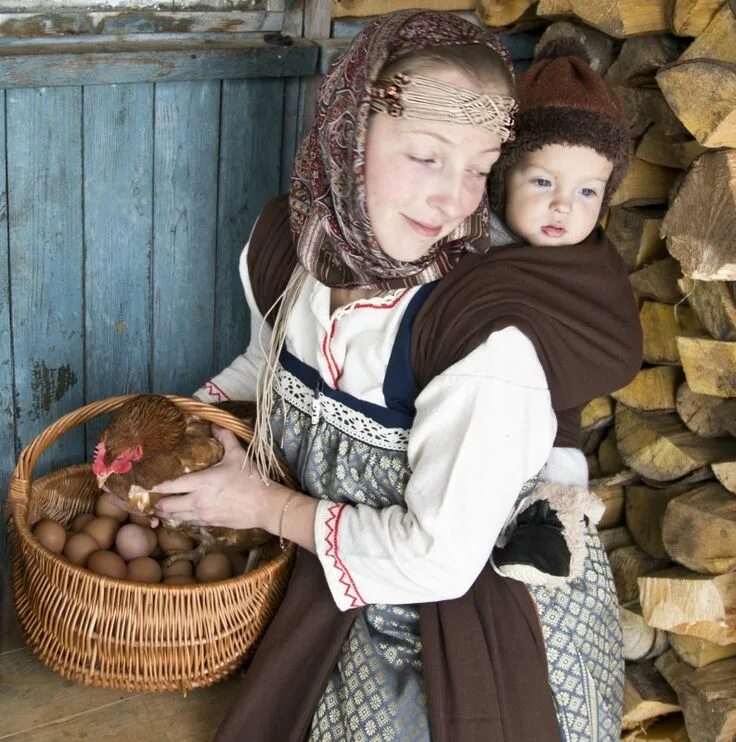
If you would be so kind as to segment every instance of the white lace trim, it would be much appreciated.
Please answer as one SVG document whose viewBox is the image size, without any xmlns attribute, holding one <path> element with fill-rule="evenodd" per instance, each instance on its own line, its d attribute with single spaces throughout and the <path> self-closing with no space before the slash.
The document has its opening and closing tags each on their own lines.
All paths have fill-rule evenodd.
<svg viewBox="0 0 736 742">
<path fill-rule="evenodd" d="M 409 438 L 409 430 L 402 428 L 386 428 L 371 418 L 323 394 L 316 396 L 314 391 L 285 369 L 279 364 L 276 380 L 276 391 L 286 401 L 311 418 L 313 424 L 322 419 L 349 436 L 374 447 L 396 451 L 407 451 Z"/>
</svg>

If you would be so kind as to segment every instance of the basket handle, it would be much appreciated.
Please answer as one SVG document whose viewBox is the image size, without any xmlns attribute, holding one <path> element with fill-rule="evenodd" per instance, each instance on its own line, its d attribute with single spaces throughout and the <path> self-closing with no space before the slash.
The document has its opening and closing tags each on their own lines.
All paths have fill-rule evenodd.
<svg viewBox="0 0 736 742">
<path fill-rule="evenodd" d="M 7 506 L 11 515 L 18 504 L 26 505 L 30 494 L 31 474 L 40 456 L 64 433 L 76 426 L 121 407 L 125 403 L 139 394 L 128 394 L 108 398 L 88 404 L 64 415 L 45 429 L 26 446 L 21 453 L 10 480 Z M 199 414 L 206 419 L 227 428 L 249 444 L 252 439 L 252 432 L 240 420 L 229 413 L 204 402 L 192 398 L 173 395 L 164 395 L 187 412 Z"/>
</svg>

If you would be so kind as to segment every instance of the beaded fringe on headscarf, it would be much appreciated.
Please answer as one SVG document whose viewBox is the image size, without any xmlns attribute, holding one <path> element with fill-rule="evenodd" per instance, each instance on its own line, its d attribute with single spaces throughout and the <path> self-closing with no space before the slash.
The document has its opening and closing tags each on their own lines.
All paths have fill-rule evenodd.
<svg viewBox="0 0 736 742">
<path fill-rule="evenodd" d="M 270 417 L 272 408 L 276 382 L 277 366 L 281 352 L 285 344 L 288 319 L 309 274 L 298 262 L 284 291 L 265 314 L 258 339 L 265 356 L 265 362 L 260 369 L 257 382 L 257 413 L 253 439 L 248 451 L 246 460 L 250 460 L 264 481 L 283 475 L 282 467 L 274 451 Z M 268 316 L 277 308 L 270 345 L 266 354 L 262 339 L 262 331 Z"/>
</svg>

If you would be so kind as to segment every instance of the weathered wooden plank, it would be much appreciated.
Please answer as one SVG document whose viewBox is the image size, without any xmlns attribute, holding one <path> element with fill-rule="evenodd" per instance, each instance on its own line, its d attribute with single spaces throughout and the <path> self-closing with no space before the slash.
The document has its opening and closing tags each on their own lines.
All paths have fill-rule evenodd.
<svg viewBox="0 0 736 742">
<path fill-rule="evenodd" d="M 26 444 L 50 422 L 83 403 L 83 333 L 82 300 L 81 127 L 82 93 L 80 88 L 16 90 L 6 93 L 9 198 L 8 207 L 12 310 L 18 436 L 22 445 Z M 82 460 L 84 456 L 83 430 L 76 427 L 56 443 L 44 458 L 41 470 Z"/>
<path fill-rule="evenodd" d="M 121 40 L 110 42 L 77 41 L 60 46 L 50 45 L 0 46 L 0 88 L 105 84 L 114 83 L 190 81 L 309 75 L 316 69 L 318 48 L 308 40 L 293 38 L 290 46 L 276 45 L 253 39 L 236 39 L 231 35 L 221 41 L 192 41 L 181 35 L 173 40 Z"/>
<path fill-rule="evenodd" d="M 267 200 L 279 193 L 281 140 L 283 114 L 284 80 L 224 81 L 222 91 L 220 138 L 217 256 L 215 288 L 215 328 L 214 369 L 220 369 L 229 364 L 235 356 L 245 350 L 249 337 L 249 321 L 238 270 L 238 262 L 241 249 L 249 237 L 253 224 Z"/>
<path fill-rule="evenodd" d="M 0 657 L 0 710 L 3 720 L 2 739 L 14 742 L 57 742 L 61 740 L 102 740 L 133 739 L 137 742 L 201 742 L 212 739 L 238 688 L 238 675 L 207 688 L 196 689 L 185 696 L 177 693 L 137 693 L 84 687 L 70 683 L 46 668 L 26 648 Z"/>
<path fill-rule="evenodd" d="M 214 81 L 158 84 L 155 91 L 154 212 L 153 284 L 154 294 L 152 389 L 158 392 L 189 394 L 213 373 L 214 285 L 216 250 L 218 132 L 220 84 Z"/>
<path fill-rule="evenodd" d="M 4 144 L 0 148 L 0 295 L 4 299 L 0 300 L 0 418 L 4 422 L 0 427 L 0 512 L 2 512 L 7 490 L 8 477 L 15 465 L 16 454 L 15 411 L 13 395 L 14 383 L 11 324 L 9 299 L 10 295 L 10 285 L 7 222 L 6 151 Z M 0 564 L 2 564 L 6 541 L 5 528 L 0 528 Z M 5 142 L 5 117 L 0 115 L 0 144 Z M 0 104 L 4 110 L 5 94 L 3 90 L 0 94 Z"/>
<path fill-rule="evenodd" d="M 153 127 L 153 84 L 90 86 L 83 90 L 85 271 L 86 402 L 118 394 L 148 390 L 150 378 L 151 328 L 152 318 L 151 287 Z M 102 422 L 94 421 L 87 428 L 87 451 L 93 447 Z"/>
<path fill-rule="evenodd" d="M 185 33 L 208 32 L 233 32 L 248 33 L 281 31 L 283 13 L 253 10 L 182 10 L 146 8 L 138 7 L 104 11 L 79 8 L 60 8 L 40 7 L 34 12 L 0 12 L 0 33 L 21 38 L 77 34 Z"/>
</svg>

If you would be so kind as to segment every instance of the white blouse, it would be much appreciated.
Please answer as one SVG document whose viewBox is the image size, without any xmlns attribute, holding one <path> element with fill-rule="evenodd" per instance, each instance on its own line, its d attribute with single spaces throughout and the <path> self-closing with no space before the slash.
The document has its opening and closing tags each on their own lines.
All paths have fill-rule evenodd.
<svg viewBox="0 0 736 742">
<path fill-rule="evenodd" d="M 556 432 L 556 421 L 545 376 L 531 341 L 515 327 L 492 333 L 486 342 L 430 382 L 416 399 L 416 418 L 409 434 L 408 459 L 412 472 L 405 491 L 405 505 L 379 509 L 324 500 L 318 504 L 314 533 L 318 555 L 337 606 L 343 610 L 371 603 L 404 604 L 452 599 L 465 593 L 481 571 L 525 481 L 539 473 L 549 457 Z M 403 313 L 416 288 L 399 290 L 382 297 L 354 302 L 330 313 L 330 289 L 309 276 L 303 288 L 287 326 L 286 348 L 300 360 L 318 370 L 325 383 L 360 399 L 385 406 L 382 389 L 388 361 Z M 270 328 L 263 321 L 254 300 L 248 274 L 247 245 L 241 256 L 240 271 L 251 316 L 251 340 L 247 350 L 195 394 L 202 400 L 255 399 L 257 375 L 270 341 Z M 585 458 L 576 450 L 571 458 L 575 481 L 585 469 Z"/>
</svg>

